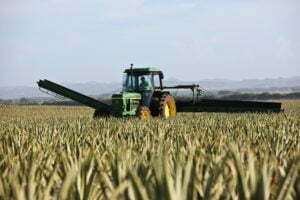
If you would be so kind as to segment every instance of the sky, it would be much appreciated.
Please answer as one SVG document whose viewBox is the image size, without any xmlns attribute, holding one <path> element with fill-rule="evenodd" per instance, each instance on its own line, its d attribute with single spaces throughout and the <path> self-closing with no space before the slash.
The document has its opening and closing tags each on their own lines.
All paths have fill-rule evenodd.
<svg viewBox="0 0 300 200">
<path fill-rule="evenodd" d="M 239 80 L 243 79 L 270 78 L 300 76 L 300 0 L 294 0 L 25 0 L 0 0 L 0 86 L 12 86 L 21 85 L 32 86 L 40 79 L 47 79 L 59 82 L 121 82 L 123 70 L 132 63 L 136 66 L 155 66 L 163 70 L 166 78 L 176 78 L 181 80 L 224 79 Z"/>
</svg>

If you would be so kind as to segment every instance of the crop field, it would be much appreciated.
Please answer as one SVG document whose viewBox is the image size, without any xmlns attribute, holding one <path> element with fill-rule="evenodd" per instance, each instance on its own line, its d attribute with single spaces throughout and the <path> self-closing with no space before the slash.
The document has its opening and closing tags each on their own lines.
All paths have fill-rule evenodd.
<svg viewBox="0 0 300 200">
<path fill-rule="evenodd" d="M 286 112 L 277 114 L 241 113 L 180 113 L 175 119 L 163 120 L 157 117 L 143 122 L 134 118 L 126 119 L 110 118 L 93 120 L 92 116 L 93 110 L 85 107 L 33 106 L 0 106 L 0 200 L 9 199 L 29 200 L 100 199 L 143 200 L 155 199 L 160 200 L 235 199 L 251 200 L 258 199 L 300 199 L 300 101 L 286 101 L 282 104 Z"/>
</svg>

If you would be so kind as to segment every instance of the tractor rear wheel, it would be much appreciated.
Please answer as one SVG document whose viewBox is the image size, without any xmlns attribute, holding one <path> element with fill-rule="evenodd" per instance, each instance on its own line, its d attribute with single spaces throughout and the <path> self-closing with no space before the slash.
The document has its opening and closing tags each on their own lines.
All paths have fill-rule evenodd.
<svg viewBox="0 0 300 200">
<path fill-rule="evenodd" d="M 159 112 L 160 116 L 166 119 L 170 117 L 175 117 L 177 112 L 176 109 L 176 104 L 174 98 L 169 94 L 163 94 L 160 99 L 159 106 Z"/>
<path fill-rule="evenodd" d="M 97 109 L 94 111 L 93 118 L 108 118 L 110 114 L 107 112 L 100 110 Z"/>
<path fill-rule="evenodd" d="M 138 119 L 145 120 L 149 119 L 151 118 L 151 114 L 150 109 L 146 106 L 139 106 L 136 113 L 136 116 L 140 118 Z"/>
</svg>

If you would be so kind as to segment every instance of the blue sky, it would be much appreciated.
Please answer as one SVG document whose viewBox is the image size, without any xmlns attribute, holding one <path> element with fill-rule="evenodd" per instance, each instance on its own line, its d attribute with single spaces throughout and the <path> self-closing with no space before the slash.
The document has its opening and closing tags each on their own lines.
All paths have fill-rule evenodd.
<svg viewBox="0 0 300 200">
<path fill-rule="evenodd" d="M 300 76 L 300 1 L 296 0 L 47 0 L 0 0 L 0 86 L 23 85 L 34 85 L 38 79 L 45 78 L 60 82 L 78 82 L 97 81 L 101 82 L 120 81 L 123 68 L 133 63 L 138 66 L 159 66 L 165 73 L 166 78 L 175 77 L 184 80 L 211 79 L 215 78 L 230 79 L 269 78 L 296 76 Z"/>
</svg>

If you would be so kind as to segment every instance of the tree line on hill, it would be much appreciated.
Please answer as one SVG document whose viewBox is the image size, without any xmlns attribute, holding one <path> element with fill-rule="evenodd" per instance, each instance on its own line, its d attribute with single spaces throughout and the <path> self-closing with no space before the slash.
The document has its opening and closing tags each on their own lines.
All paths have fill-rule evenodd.
<svg viewBox="0 0 300 200">
<path fill-rule="evenodd" d="M 225 91 L 220 91 L 216 94 L 218 95 L 213 95 L 212 98 L 219 98 L 227 100 L 231 100 L 235 99 L 240 100 L 272 100 L 291 99 L 300 99 L 300 92 L 286 93 L 270 93 L 266 92 L 262 93 L 244 93 Z"/>
</svg>

